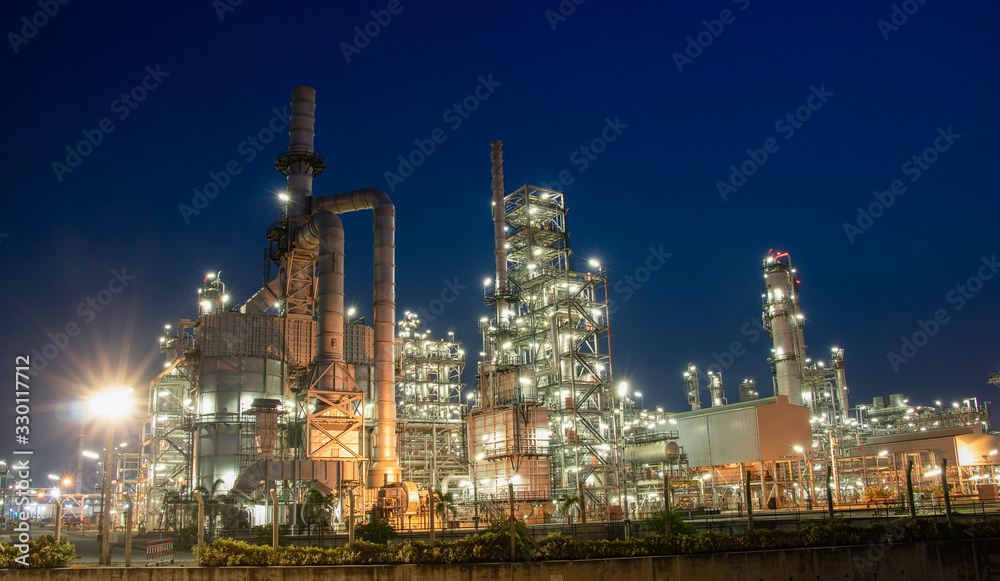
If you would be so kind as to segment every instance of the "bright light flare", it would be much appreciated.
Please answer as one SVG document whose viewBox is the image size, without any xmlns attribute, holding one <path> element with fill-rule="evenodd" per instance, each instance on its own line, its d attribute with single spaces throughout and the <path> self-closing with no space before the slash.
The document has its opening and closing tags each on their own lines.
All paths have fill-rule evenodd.
<svg viewBox="0 0 1000 581">
<path fill-rule="evenodd" d="M 118 388 L 114 388 L 98 393 L 90 397 L 90 403 L 91 411 L 97 416 L 112 420 L 118 419 L 128 414 L 133 406 L 133 402 L 131 398 L 132 389 Z"/>
</svg>

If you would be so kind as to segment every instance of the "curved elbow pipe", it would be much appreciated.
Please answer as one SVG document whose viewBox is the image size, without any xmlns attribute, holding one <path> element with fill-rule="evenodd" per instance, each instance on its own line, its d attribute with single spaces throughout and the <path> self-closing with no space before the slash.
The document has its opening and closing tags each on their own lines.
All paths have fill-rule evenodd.
<svg viewBox="0 0 1000 581">
<path fill-rule="evenodd" d="M 374 456 L 369 475 L 370 485 L 374 487 L 400 481 L 401 471 L 396 453 L 396 412 L 394 362 L 393 358 L 395 317 L 395 241 L 395 209 L 389 197 L 385 192 L 371 188 L 359 189 L 314 199 L 318 208 L 339 214 L 370 209 L 374 211 L 373 225 L 374 233 L 374 325 L 375 409 Z"/>
</svg>

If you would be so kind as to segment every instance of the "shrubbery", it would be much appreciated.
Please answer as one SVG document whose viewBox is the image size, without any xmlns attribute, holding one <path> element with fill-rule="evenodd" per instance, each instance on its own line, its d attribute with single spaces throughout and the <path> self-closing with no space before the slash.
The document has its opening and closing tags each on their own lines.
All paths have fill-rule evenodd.
<svg viewBox="0 0 1000 581">
<path fill-rule="evenodd" d="M 355 535 L 358 539 L 372 543 L 379 544 L 385 544 L 396 538 L 397 534 L 395 528 L 385 521 L 376 519 L 370 522 L 355 526 Z"/>
<path fill-rule="evenodd" d="M 265 525 L 255 526 L 250 529 L 258 544 L 271 546 L 273 539 L 272 535 L 273 533 L 272 525 L 269 524 Z M 288 537 L 279 526 L 278 537 L 278 544 L 280 548 L 288 545 Z"/>
<path fill-rule="evenodd" d="M 675 534 L 668 538 L 662 535 L 630 540 L 592 540 L 586 549 L 582 542 L 554 533 L 541 540 L 536 550 L 517 536 L 518 560 L 564 560 L 726 552 L 792 548 L 948 539 L 1000 537 L 1000 520 L 977 521 L 950 525 L 933 521 L 904 519 L 855 528 L 840 519 L 809 521 L 798 531 L 759 530 L 732 535 L 711 531 L 696 535 Z M 461 540 L 440 542 L 431 547 L 422 542 L 381 544 L 359 541 L 350 546 L 333 548 L 301 547 L 280 547 L 276 553 L 271 548 L 228 539 L 221 539 L 194 550 L 198 563 L 205 566 L 385 564 L 398 563 L 435 564 L 508 561 L 510 537 L 505 530 L 478 532 Z"/>
<path fill-rule="evenodd" d="M 696 528 L 693 524 L 684 522 L 682 512 L 672 510 L 670 514 L 671 533 L 675 534 L 692 535 L 696 533 Z M 666 521 L 664 517 L 665 510 L 653 511 L 648 515 L 645 521 L 645 525 L 648 529 L 653 531 L 658 534 L 666 534 Z"/>
<path fill-rule="evenodd" d="M 29 549 L 27 554 L 28 568 L 50 568 L 63 567 L 70 563 L 76 556 L 74 545 L 63 539 L 56 543 L 53 536 L 47 535 L 28 541 Z M 22 554 L 17 548 L 4 542 L 0 542 L 0 567 L 7 568 L 22 568 L 20 564 L 14 560 Z"/>
</svg>

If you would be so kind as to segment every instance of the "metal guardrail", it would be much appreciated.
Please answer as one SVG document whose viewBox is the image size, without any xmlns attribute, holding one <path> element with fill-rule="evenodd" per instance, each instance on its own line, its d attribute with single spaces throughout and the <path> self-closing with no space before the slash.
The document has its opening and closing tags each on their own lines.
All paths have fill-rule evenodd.
<svg viewBox="0 0 1000 581">
<path fill-rule="evenodd" d="M 173 538 L 162 539 L 151 541 L 147 541 L 146 548 L 146 566 L 158 566 L 161 564 L 174 563 L 173 552 Z"/>
</svg>

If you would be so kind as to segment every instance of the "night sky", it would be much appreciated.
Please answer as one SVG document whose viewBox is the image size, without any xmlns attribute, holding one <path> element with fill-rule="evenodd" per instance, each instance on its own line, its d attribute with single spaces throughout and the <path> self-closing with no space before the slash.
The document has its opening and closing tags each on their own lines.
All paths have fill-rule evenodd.
<svg viewBox="0 0 1000 581">
<path fill-rule="evenodd" d="M 207 272 L 220 271 L 233 298 L 243 301 L 261 287 L 266 228 L 277 218 L 284 178 L 273 168 L 273 155 L 288 144 L 286 114 L 293 85 L 317 88 L 316 148 L 328 158 L 328 169 L 313 185 L 317 196 L 369 186 L 387 191 L 397 205 L 397 308 L 426 311 L 425 324 L 437 337 L 453 330 L 472 356 L 478 352 L 483 280 L 491 270 L 490 141 L 503 139 L 507 192 L 527 182 L 565 190 L 576 267 L 593 258 L 609 268 L 612 286 L 613 373 L 644 394 L 646 407 L 687 410 L 681 374 L 687 364 L 721 366 L 730 402 L 742 377 L 756 376 L 762 395 L 771 395 L 767 336 L 758 330 L 763 282 L 760 264 L 770 249 L 789 251 L 799 276 L 809 355 L 824 360 L 833 346 L 845 348 L 853 404 L 901 391 L 920 404 L 972 396 L 988 401 L 996 391 L 985 379 L 1000 367 L 997 339 L 1000 301 L 998 221 L 997 3 L 931 1 L 814 3 L 720 0 L 692 3 L 569 2 L 437 3 L 401 0 L 343 3 L 242 1 L 98 3 L 12 0 L 2 4 L 5 137 L 0 143 L 6 185 L 0 227 L 6 314 L 0 349 L 9 383 L 0 450 L 14 449 L 14 357 L 48 349 L 54 360 L 32 356 L 31 441 L 41 473 L 75 471 L 80 396 L 109 385 L 129 385 L 140 397 L 164 362 L 156 344 L 164 324 L 196 313 L 196 292 Z M 371 213 L 347 214 L 347 301 L 371 318 Z M 138 420 L 120 430 L 138 440 Z M 96 426 L 87 447 L 100 448 Z M 903 352 L 905 338 L 923 345 Z M 474 360 L 464 378 L 474 384 Z"/>
</svg>

